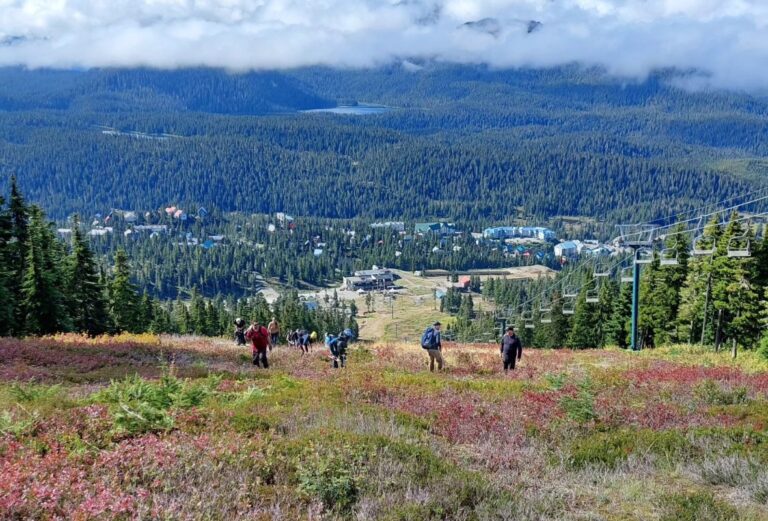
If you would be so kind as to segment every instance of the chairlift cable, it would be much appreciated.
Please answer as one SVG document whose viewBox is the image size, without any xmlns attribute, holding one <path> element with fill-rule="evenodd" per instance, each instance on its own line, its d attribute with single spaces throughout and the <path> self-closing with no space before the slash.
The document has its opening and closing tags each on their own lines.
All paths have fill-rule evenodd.
<svg viewBox="0 0 768 521">
<path fill-rule="evenodd" d="M 667 229 L 672 228 L 681 224 L 697 221 L 701 222 L 706 218 L 714 215 L 726 213 L 737 209 L 741 207 L 750 205 L 761 201 L 768 200 L 768 194 L 761 197 L 735 205 L 717 210 L 709 213 L 701 214 L 693 218 L 680 221 L 667 225 L 655 227 L 652 231 L 656 232 Z M 638 226 L 644 225 L 653 226 L 652 223 L 639 223 Z M 755 215 L 765 215 L 767 212 L 762 212 Z M 636 232 L 629 235 L 636 235 L 643 232 Z"/>
<path fill-rule="evenodd" d="M 736 200 L 763 192 L 768 191 L 768 187 L 764 187 L 760 189 L 754 190 L 706 205 L 688 210 L 669 215 L 650 221 L 637 224 L 644 224 L 653 225 L 655 221 L 666 221 L 669 219 L 678 219 L 682 216 L 698 212 Z"/>
</svg>

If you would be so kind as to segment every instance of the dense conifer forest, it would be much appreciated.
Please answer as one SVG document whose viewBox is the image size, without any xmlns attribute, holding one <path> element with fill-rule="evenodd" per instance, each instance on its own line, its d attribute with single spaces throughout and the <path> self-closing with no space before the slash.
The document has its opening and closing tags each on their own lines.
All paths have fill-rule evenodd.
<svg viewBox="0 0 768 521">
<path fill-rule="evenodd" d="M 267 323 L 274 315 L 286 330 L 299 328 L 317 331 L 340 331 L 348 327 L 357 332 L 354 306 L 336 299 L 323 309 L 309 309 L 295 291 L 287 291 L 271 307 L 262 296 L 237 299 L 230 297 L 203 298 L 192 283 L 190 292 L 173 301 L 154 298 L 136 286 L 132 259 L 119 247 L 110 259 L 99 263 L 77 217 L 73 220 L 71 238 L 64 242 L 56 236 L 53 225 L 39 206 L 28 204 L 13 179 L 7 204 L 4 197 L 0 196 L 0 336 L 48 335 L 61 332 L 77 332 L 91 336 L 124 332 L 135 333 L 149 332 L 217 336 L 230 334 L 236 317 Z"/>
<path fill-rule="evenodd" d="M 291 71 L 236 74 L 207 69 L 171 71 L 135 70 L 47 71 L 0 69 L 0 173 L 18 176 L 20 188 L 58 220 L 77 212 L 85 218 L 114 209 L 155 209 L 172 204 L 216 207 L 222 210 L 262 213 L 286 211 L 295 215 L 337 218 L 441 218 L 470 222 L 504 221 L 519 216 L 540 221 L 561 216 L 585 216 L 608 222 L 648 220 L 740 193 L 762 180 L 768 141 L 768 102 L 762 98 L 739 93 L 686 91 L 675 86 L 680 75 L 660 72 L 642 82 L 619 82 L 598 71 L 575 68 L 499 71 L 486 68 L 425 63 L 421 71 L 408 73 L 398 66 L 376 70 L 342 71 L 316 68 Z M 391 108 L 379 115 L 349 116 L 298 111 L 360 102 L 378 103 Z"/>
</svg>

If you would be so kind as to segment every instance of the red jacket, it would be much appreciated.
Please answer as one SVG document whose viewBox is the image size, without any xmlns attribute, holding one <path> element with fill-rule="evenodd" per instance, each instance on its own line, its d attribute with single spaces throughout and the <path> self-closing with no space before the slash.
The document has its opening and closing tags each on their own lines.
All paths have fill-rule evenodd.
<svg viewBox="0 0 768 521">
<path fill-rule="evenodd" d="M 259 352 L 267 350 L 269 343 L 269 335 L 267 329 L 263 326 L 254 327 L 252 326 L 248 328 L 245 334 L 246 338 L 251 341 L 253 350 L 255 352 L 259 351 Z"/>
</svg>

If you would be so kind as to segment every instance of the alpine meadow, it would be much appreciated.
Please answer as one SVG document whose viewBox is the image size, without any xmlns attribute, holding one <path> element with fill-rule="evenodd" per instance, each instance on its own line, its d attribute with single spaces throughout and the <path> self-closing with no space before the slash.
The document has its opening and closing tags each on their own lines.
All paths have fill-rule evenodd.
<svg viewBox="0 0 768 521">
<path fill-rule="evenodd" d="M 761 0 L 648 0 L 639 4 L 620 0 L 313 0 L 81 1 L 16 0 L 0 3 L 0 519 L 12 521 L 277 520 L 352 521 L 768 521 L 768 81 L 767 12 Z"/>
</svg>

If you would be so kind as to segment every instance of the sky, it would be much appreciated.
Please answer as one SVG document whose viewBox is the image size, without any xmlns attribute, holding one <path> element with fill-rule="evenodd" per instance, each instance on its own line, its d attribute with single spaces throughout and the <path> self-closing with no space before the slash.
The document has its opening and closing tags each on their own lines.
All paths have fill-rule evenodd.
<svg viewBox="0 0 768 521">
<path fill-rule="evenodd" d="M 616 77 L 643 78 L 653 70 L 674 68 L 691 73 L 685 81 L 695 85 L 742 90 L 765 90 L 768 86 L 768 0 L 0 0 L 0 65 L 70 68 L 151 66 L 161 68 L 201 66 L 223 67 L 235 71 L 291 68 L 316 64 L 355 69 L 403 62 L 408 70 L 418 71 L 418 63 L 423 59 L 459 63 L 483 63 L 497 68 L 546 67 L 575 63 L 603 67 Z M 489 18 L 494 20 L 484 24 L 464 25 Z M 529 32 L 532 19 L 542 24 Z"/>
</svg>

